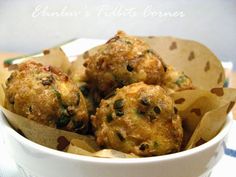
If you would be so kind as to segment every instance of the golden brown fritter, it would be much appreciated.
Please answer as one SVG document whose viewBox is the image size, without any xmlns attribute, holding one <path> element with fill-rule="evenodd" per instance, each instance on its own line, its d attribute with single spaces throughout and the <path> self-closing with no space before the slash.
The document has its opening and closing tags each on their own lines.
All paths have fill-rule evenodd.
<svg viewBox="0 0 236 177">
<path fill-rule="evenodd" d="M 112 91 L 123 86 L 142 81 L 148 84 L 160 84 L 164 74 L 164 69 L 160 57 L 150 49 L 149 45 L 141 40 L 131 36 L 126 35 L 124 32 L 119 31 L 118 33 L 105 44 L 93 55 L 88 57 L 85 61 L 84 65 L 86 68 L 86 76 L 89 82 L 95 87 L 96 87 L 102 96 L 106 96 L 108 94 Z"/>
<path fill-rule="evenodd" d="M 174 92 L 183 90 L 194 89 L 194 87 L 192 83 L 191 79 L 182 72 L 177 71 L 171 66 L 166 66 L 167 69 L 165 73 L 163 81 L 161 85 L 166 91 L 170 94 Z"/>
<path fill-rule="evenodd" d="M 91 87 L 90 89 L 90 86 L 85 82 L 76 82 L 82 93 L 84 97 L 86 103 L 87 111 L 88 109 L 88 114 L 91 115 L 95 113 L 95 105 L 93 101 L 93 91 Z"/>
<path fill-rule="evenodd" d="M 31 61 L 18 65 L 18 69 L 11 74 L 6 83 L 6 107 L 12 111 L 27 118 L 38 122 L 45 125 L 58 128 L 63 129 L 70 131 L 74 131 L 80 133 L 85 133 L 88 121 L 88 116 L 85 102 L 83 96 L 80 91 L 78 87 L 72 82 L 68 76 L 59 70 L 53 67 L 49 66 L 44 66 L 41 64 Z"/>
<path fill-rule="evenodd" d="M 98 144 L 103 147 L 110 148 L 128 153 L 133 153 L 142 156 L 150 156 L 166 154 L 176 152 L 180 150 L 183 134 L 182 126 L 180 117 L 177 114 L 177 110 L 174 106 L 173 101 L 167 94 L 166 91 L 159 86 L 147 85 L 142 82 L 138 82 L 116 90 L 116 94 L 112 97 L 101 101 L 100 106 L 97 110 L 96 115 L 92 117 L 92 122 L 95 129 L 96 140 Z"/>
</svg>

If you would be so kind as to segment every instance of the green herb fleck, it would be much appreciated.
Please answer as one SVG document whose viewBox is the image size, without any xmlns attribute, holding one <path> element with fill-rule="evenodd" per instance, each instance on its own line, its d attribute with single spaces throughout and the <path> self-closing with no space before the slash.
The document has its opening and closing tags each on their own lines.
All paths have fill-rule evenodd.
<svg viewBox="0 0 236 177">
<path fill-rule="evenodd" d="M 57 128 L 61 128 L 67 125 L 71 119 L 71 118 L 67 110 L 68 106 L 63 102 L 60 92 L 53 86 L 52 85 L 52 89 L 56 96 L 58 100 L 59 104 L 61 108 L 61 115 L 56 122 L 56 124 Z"/>
<path fill-rule="evenodd" d="M 52 89 L 57 98 L 59 103 L 62 108 L 66 109 L 67 107 L 67 106 L 63 101 L 61 95 L 61 93 L 53 86 L 52 85 Z"/>
<path fill-rule="evenodd" d="M 179 113 L 178 112 L 178 110 L 175 106 L 174 109 L 175 114 Z"/>
<path fill-rule="evenodd" d="M 106 118 L 108 123 L 112 122 L 113 120 L 112 114 L 111 113 L 107 115 Z"/>
<path fill-rule="evenodd" d="M 133 43 L 127 40 L 125 40 L 125 44 L 126 43 L 131 45 Z"/>
<path fill-rule="evenodd" d="M 53 90 L 58 100 L 61 100 L 61 96 L 60 92 L 53 87 Z"/>
<path fill-rule="evenodd" d="M 128 64 L 127 66 L 127 70 L 130 72 L 134 71 L 133 70 L 133 67 Z"/>
<path fill-rule="evenodd" d="M 175 82 L 178 86 L 182 86 L 180 85 L 186 81 L 186 76 L 185 75 L 181 75 Z"/>
<path fill-rule="evenodd" d="M 32 106 L 29 106 L 29 112 L 33 113 L 32 112 Z"/>
<path fill-rule="evenodd" d="M 77 107 L 80 103 L 80 93 L 77 93 L 77 103 L 76 101 Z"/>
<path fill-rule="evenodd" d="M 150 104 L 149 100 L 145 97 L 140 100 L 141 104 L 145 105 L 146 106 L 150 105 Z"/>
<path fill-rule="evenodd" d="M 120 140 L 120 141 L 124 142 L 122 141 L 125 141 L 125 139 L 121 133 L 120 132 L 116 132 L 116 134 Z"/>
<path fill-rule="evenodd" d="M 144 143 L 140 145 L 139 149 L 142 151 L 144 151 L 149 148 L 149 145 L 145 143 Z"/>
<path fill-rule="evenodd" d="M 157 106 L 154 107 L 154 111 L 156 114 L 160 114 L 161 112 L 160 108 Z"/>
<path fill-rule="evenodd" d="M 228 87 L 229 85 L 229 79 L 227 77 L 224 81 L 224 87 Z"/>
<path fill-rule="evenodd" d="M 70 119 L 70 117 L 63 113 L 62 114 L 58 120 L 57 119 L 56 124 L 57 128 L 61 128 L 65 126 L 69 123 Z"/>
<path fill-rule="evenodd" d="M 88 85 L 85 84 L 85 85 L 80 86 L 80 90 L 85 97 L 88 97 L 90 92 L 90 90 L 88 86 Z"/>
<path fill-rule="evenodd" d="M 114 104 L 114 109 L 119 109 L 123 108 L 124 104 L 124 103 L 123 99 L 119 99 L 115 101 Z"/>
<path fill-rule="evenodd" d="M 119 115 L 119 117 L 124 115 L 124 114 L 123 110 L 119 109 L 116 109 L 115 112 L 118 117 Z"/>
</svg>

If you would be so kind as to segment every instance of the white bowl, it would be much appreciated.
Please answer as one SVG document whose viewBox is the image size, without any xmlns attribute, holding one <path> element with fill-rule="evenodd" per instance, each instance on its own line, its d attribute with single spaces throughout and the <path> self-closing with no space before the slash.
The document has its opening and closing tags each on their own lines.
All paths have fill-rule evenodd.
<svg viewBox="0 0 236 177">
<path fill-rule="evenodd" d="M 223 128 L 216 137 L 204 144 L 192 149 L 173 154 L 154 157 L 131 159 L 115 159 L 99 158 L 76 155 L 62 152 L 45 147 L 35 143 L 25 138 L 16 132 L 8 123 L 5 117 L 0 112 L 0 130 L 2 130 L 5 143 L 9 152 L 21 169 L 30 177 L 158 177 L 205 177 L 209 176 L 213 168 L 223 155 L 223 143 L 229 131 L 232 120 L 231 116 L 227 117 L 227 120 Z"/>
</svg>

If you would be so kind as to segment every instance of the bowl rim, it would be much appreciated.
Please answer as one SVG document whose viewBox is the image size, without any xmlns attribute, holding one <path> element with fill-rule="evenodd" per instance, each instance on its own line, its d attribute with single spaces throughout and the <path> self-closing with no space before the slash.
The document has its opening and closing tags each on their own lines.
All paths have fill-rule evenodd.
<svg viewBox="0 0 236 177">
<path fill-rule="evenodd" d="M 222 140 L 228 133 L 233 122 L 233 117 L 231 111 L 228 115 L 224 125 L 218 134 L 213 138 L 209 141 L 199 146 L 192 149 L 187 150 L 171 154 L 164 155 L 151 157 L 137 158 L 107 158 L 93 157 L 69 153 L 52 149 L 36 143 L 24 137 L 14 130 L 8 122 L 3 112 L 0 109 L 0 123 L 2 127 L 3 125 L 2 131 L 6 131 L 2 133 L 7 133 L 13 137 L 20 143 L 30 149 L 32 149 L 48 155 L 59 157 L 64 159 L 76 161 L 82 161 L 92 163 L 115 164 L 140 164 L 156 162 L 160 162 L 182 158 L 196 154 L 200 152 L 208 149 L 216 144 Z"/>
</svg>

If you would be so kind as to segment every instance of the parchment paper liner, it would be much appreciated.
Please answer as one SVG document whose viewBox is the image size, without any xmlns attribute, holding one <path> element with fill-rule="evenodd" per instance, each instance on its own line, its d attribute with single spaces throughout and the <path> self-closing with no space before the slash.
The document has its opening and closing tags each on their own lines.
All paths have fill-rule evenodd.
<svg viewBox="0 0 236 177">
<path fill-rule="evenodd" d="M 212 52 L 204 46 L 196 42 L 169 37 L 141 37 L 151 45 L 151 47 L 159 53 L 166 63 L 172 65 L 180 71 L 184 71 L 193 81 L 198 90 L 189 90 L 175 93 L 171 95 L 173 98 L 180 115 L 183 119 L 184 129 L 187 139 L 185 143 L 186 145 L 185 149 L 190 149 L 213 138 L 220 130 L 224 124 L 228 113 L 232 108 L 236 99 L 236 89 L 218 88 L 223 86 L 224 78 L 224 72 L 220 62 Z M 138 157 L 131 154 L 127 154 L 117 151 L 109 149 L 99 150 L 99 147 L 97 147 L 93 137 L 81 135 L 56 129 L 42 125 L 15 114 L 3 108 L 5 96 L 2 86 L 0 89 L 0 100 L 1 108 L 11 125 L 19 132 L 29 139 L 42 145 L 55 149 L 63 150 L 72 153 L 90 156 L 100 157 L 127 158 Z M 60 49 L 52 49 L 45 55 L 51 54 L 55 51 L 54 56 L 46 58 L 42 57 L 33 59 L 37 61 L 59 67 L 64 71 L 68 71 L 68 60 L 65 60 L 65 56 Z M 84 76 L 84 68 L 82 65 L 82 60 L 96 51 L 98 47 L 78 56 L 78 59 L 69 67 L 69 72 L 75 81 L 83 81 L 87 79 Z M 7 69 L 1 69 L 0 82 L 3 86 L 10 73 Z M 63 59 L 55 60 L 55 56 L 58 56 Z"/>
<path fill-rule="evenodd" d="M 193 85 L 200 89 L 209 90 L 216 87 L 223 87 L 225 77 L 224 70 L 221 63 L 215 55 L 205 46 L 195 41 L 182 39 L 171 37 L 158 36 L 158 37 L 151 36 L 149 37 L 138 37 L 147 42 L 153 50 L 157 52 L 161 57 L 166 64 L 171 65 L 178 71 L 184 71 L 184 73 L 192 79 Z M 75 79 L 73 80 L 82 81 L 86 80 L 84 73 L 85 68 L 82 66 L 83 60 L 96 52 L 102 46 L 98 46 L 87 51 L 82 55 L 78 56 L 77 60 L 72 63 L 70 70 L 71 76 Z"/>
</svg>

